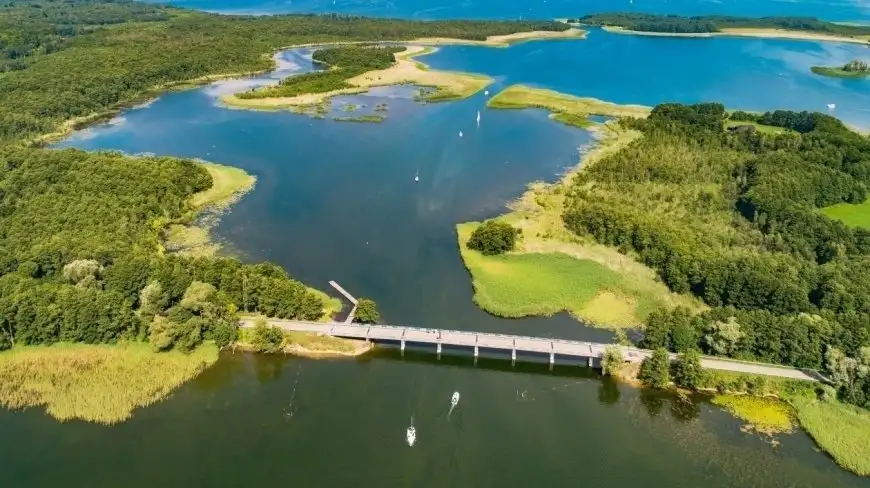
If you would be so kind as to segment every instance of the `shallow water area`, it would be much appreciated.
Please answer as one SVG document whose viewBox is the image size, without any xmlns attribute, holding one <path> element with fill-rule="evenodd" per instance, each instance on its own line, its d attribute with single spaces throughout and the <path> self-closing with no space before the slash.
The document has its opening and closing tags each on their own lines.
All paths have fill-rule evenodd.
<svg viewBox="0 0 870 488">
<path fill-rule="evenodd" d="M 1 458 L 0 486 L 231 486 L 293 482 L 313 486 L 548 486 L 870 486 L 870 481 L 850 475 L 817 451 L 803 432 L 781 437 L 782 445 L 774 449 L 764 438 L 740 432 L 740 422 L 715 407 L 599 380 L 591 370 L 575 366 L 515 365 L 503 360 L 461 358 L 387 350 L 359 360 L 311 360 L 230 353 L 167 401 L 135 413 L 132 421 L 110 428 L 78 423 L 57 424 L 35 409 L 21 413 L 0 412 Z M 505 321 L 484 313 L 472 303 L 472 288 L 456 248 L 455 223 L 495 216 L 533 180 L 555 181 L 593 140 L 586 131 L 556 123 L 543 110 L 486 110 L 484 93 L 459 102 L 424 104 L 414 101 L 415 86 L 392 87 L 334 99 L 324 120 L 288 112 L 235 111 L 220 106 L 218 96 L 312 69 L 309 49 L 280 54 L 281 73 L 218 83 L 186 92 L 170 93 L 107 124 L 81 131 L 56 146 L 201 158 L 242 168 L 258 177 L 257 187 L 224 215 L 215 233 L 242 260 L 271 260 L 287 268 L 294 277 L 323 290 L 334 279 L 356 296 L 375 298 L 387 323 L 608 341 L 609 332 L 588 328 L 566 316 Z M 421 59 L 434 67 L 485 73 L 496 78 L 489 95 L 510 84 L 523 83 L 624 103 L 719 100 L 734 108 L 801 108 L 846 95 L 856 103 L 838 103 L 837 111 L 857 125 L 868 120 L 859 103 L 868 96 L 868 85 L 844 85 L 802 76 L 805 61 L 788 61 L 790 52 L 822 56 L 828 45 L 737 39 L 687 40 L 624 36 L 595 31 L 589 40 L 532 42 L 501 50 L 452 45 Z M 382 123 L 335 122 L 347 104 L 388 107 Z M 418 444 L 409 449 L 403 436 L 413 414 Z M 463 400 L 447 421 L 451 392 L 460 390 Z M 710 54 L 734 52 L 729 59 L 712 63 Z M 789 84 L 766 86 L 782 72 Z M 752 90 L 734 81 L 752 75 Z"/>
</svg>

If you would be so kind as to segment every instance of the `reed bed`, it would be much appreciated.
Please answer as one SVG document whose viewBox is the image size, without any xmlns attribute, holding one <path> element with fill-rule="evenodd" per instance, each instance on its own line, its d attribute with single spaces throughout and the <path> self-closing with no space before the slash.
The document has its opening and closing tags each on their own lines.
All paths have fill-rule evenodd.
<svg viewBox="0 0 870 488">
<path fill-rule="evenodd" d="M 196 376 L 217 360 L 219 350 L 209 343 L 186 355 L 178 352 L 153 353 L 147 344 L 128 343 L 117 345 L 59 344 L 51 346 L 18 347 L 0 354 L 0 406 L 16 410 L 44 405 L 48 414 L 61 421 L 79 419 L 108 425 L 122 422 L 130 418 L 134 409 L 151 405 L 165 398 L 180 385 Z"/>
</svg>

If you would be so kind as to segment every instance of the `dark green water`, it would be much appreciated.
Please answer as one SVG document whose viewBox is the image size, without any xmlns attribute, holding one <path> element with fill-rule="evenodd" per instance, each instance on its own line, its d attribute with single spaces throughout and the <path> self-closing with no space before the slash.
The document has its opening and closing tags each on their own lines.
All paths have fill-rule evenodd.
<svg viewBox="0 0 870 488">
<path fill-rule="evenodd" d="M 0 487 L 72 486 L 137 488 L 207 486 L 371 486 L 412 487 L 529 486 L 689 487 L 708 486 L 864 486 L 864 481 L 851 476 L 817 453 L 803 433 L 784 437 L 776 450 L 757 436 L 740 433 L 738 421 L 705 403 L 682 403 L 674 398 L 584 377 L 584 370 L 569 368 L 548 372 L 545 367 L 510 367 L 510 362 L 482 361 L 475 367 L 469 358 L 436 361 L 430 356 L 400 358 L 391 353 L 360 361 L 321 361 L 231 354 L 165 402 L 136 413 L 132 420 L 112 428 L 76 423 L 57 424 L 38 412 L 0 413 L 1 455 Z M 403 432 L 414 414 L 419 438 L 414 448 L 406 446 Z M 463 392 L 460 404 L 448 419 L 449 396 L 455 389 Z"/>
<path fill-rule="evenodd" d="M 776 449 L 758 436 L 741 433 L 738 420 L 702 401 L 689 402 L 599 380 L 591 371 L 577 367 L 516 366 L 493 360 L 445 359 L 386 351 L 365 360 L 315 360 L 230 354 L 163 403 L 136 412 L 132 421 L 110 428 L 75 422 L 60 425 L 37 410 L 0 414 L 0 487 L 99 486 L 162 487 L 267 485 L 455 487 L 572 486 L 652 487 L 743 486 L 870 486 L 870 482 L 841 470 L 802 433 L 784 436 Z M 470 282 L 456 248 L 454 224 L 496 215 L 533 180 L 551 180 L 577 160 L 579 148 L 591 142 L 588 133 L 552 122 L 542 111 L 485 111 L 483 94 L 455 103 L 420 105 L 410 101 L 408 88 L 390 89 L 340 100 L 369 105 L 386 102 L 391 106 L 384 124 L 339 123 L 289 114 L 228 110 L 215 106 L 215 94 L 237 89 L 237 81 L 190 92 L 169 94 L 145 108 L 129 111 L 111 124 L 81 132 L 61 145 L 197 157 L 244 168 L 258 177 L 257 188 L 224 216 L 216 234 L 244 259 L 277 261 L 298 278 L 322 289 L 333 278 L 357 295 L 377 299 L 388 323 L 606 340 L 608 333 L 584 327 L 566 316 L 503 321 L 474 307 Z M 506 50 L 445 49 L 436 60 L 439 67 L 474 58 L 476 69 L 499 77 L 493 91 L 518 80 L 575 91 L 617 89 L 618 83 L 584 82 L 580 71 L 546 70 L 536 56 L 555 55 L 554 61 L 574 52 L 567 43 L 529 43 Z M 866 86 L 820 84 L 786 63 L 775 67 L 793 74 L 789 95 L 796 105 L 853 90 L 866 97 Z M 685 101 L 719 92 L 732 98 L 747 90 L 738 85 L 719 86 L 712 78 L 673 78 L 686 86 Z M 719 64 L 775 77 L 759 61 L 779 54 L 784 44 L 773 42 L 751 61 Z M 633 57 L 656 59 L 673 43 L 631 39 Z M 286 72 L 310 66 L 303 53 L 290 53 L 281 60 Z M 626 85 L 622 100 L 647 102 L 661 94 L 636 92 Z M 403 433 L 414 415 L 419 441 L 412 449 L 406 445 Z M 504 52 L 520 53 L 529 70 L 505 64 Z M 450 394 L 462 392 L 459 408 L 447 419 Z M 483 113 L 480 128 L 473 122 L 478 109 Z M 701 49 L 693 55 L 703 59 L 710 50 Z M 745 41 L 756 51 L 758 41 Z"/>
</svg>

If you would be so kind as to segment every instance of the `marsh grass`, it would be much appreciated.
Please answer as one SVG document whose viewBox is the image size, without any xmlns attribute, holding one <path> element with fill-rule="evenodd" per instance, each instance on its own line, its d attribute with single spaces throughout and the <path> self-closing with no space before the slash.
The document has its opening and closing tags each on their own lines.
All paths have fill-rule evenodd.
<svg viewBox="0 0 870 488">
<path fill-rule="evenodd" d="M 105 424 L 115 424 L 130 418 L 134 409 L 147 406 L 162 400 L 183 383 L 195 377 L 217 360 L 218 350 L 214 345 L 206 344 L 186 355 L 176 351 L 154 353 L 147 344 L 127 343 L 116 345 L 57 344 L 52 346 L 34 346 L 18 347 L 0 354 L 0 406 L 13 409 L 45 406 L 48 414 L 62 421 L 78 419 Z"/>
<path fill-rule="evenodd" d="M 844 468 L 863 476 L 870 476 L 870 412 L 835 400 L 823 401 L 808 395 L 800 395 L 790 398 L 790 403 L 794 406 L 797 417 L 801 425 L 824 451 L 831 455 L 835 462 Z"/>
<path fill-rule="evenodd" d="M 338 353 L 351 354 L 356 351 L 356 341 L 328 336 L 328 335 L 306 332 L 283 331 L 285 346 L 295 346 L 303 348 L 306 352 L 321 353 Z M 239 330 L 238 343 L 244 345 L 248 345 L 252 343 L 254 329 L 250 328 L 244 328 Z"/>
<path fill-rule="evenodd" d="M 568 113 L 576 116 L 587 115 L 598 115 L 616 117 L 625 116 L 643 118 L 649 115 L 651 109 L 645 106 L 635 105 L 621 105 L 590 98 L 582 98 L 550 90 L 534 88 L 523 85 L 512 85 L 497 94 L 487 102 L 487 107 L 505 109 L 540 108 L 547 109 L 555 113 Z"/>
</svg>

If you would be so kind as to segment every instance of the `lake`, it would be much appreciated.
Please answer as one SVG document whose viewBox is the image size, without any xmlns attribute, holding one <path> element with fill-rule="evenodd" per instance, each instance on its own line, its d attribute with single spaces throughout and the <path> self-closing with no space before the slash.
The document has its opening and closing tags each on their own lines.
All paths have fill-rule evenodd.
<svg viewBox="0 0 870 488">
<path fill-rule="evenodd" d="M 803 432 L 782 436 L 777 448 L 760 436 L 741 433 L 740 422 L 712 405 L 602 381 L 585 367 L 518 365 L 503 360 L 442 357 L 387 350 L 361 360 L 323 360 L 226 354 L 215 366 L 162 403 L 136 412 L 132 420 L 110 428 L 75 422 L 58 424 L 39 411 L 0 412 L 1 486 L 230 486 L 289 483 L 305 486 L 610 486 L 614 487 L 735 486 L 870 486 L 870 480 L 853 476 L 822 455 Z M 218 239 L 244 260 L 274 260 L 306 283 L 323 289 L 334 279 L 356 296 L 376 299 L 387 323 L 608 341 L 610 333 L 585 327 L 566 316 L 507 321 L 490 316 L 473 306 L 470 280 L 457 251 L 454 224 L 497 215 L 534 180 L 554 181 L 592 141 L 587 132 L 552 122 L 542 110 L 486 111 L 484 93 L 456 103 L 418 104 L 411 87 L 381 88 L 368 95 L 338 98 L 333 106 L 388 104 L 387 120 L 380 124 L 337 122 L 283 112 L 257 112 L 220 108 L 218 95 L 311 69 L 310 49 L 282 53 L 278 73 L 262 79 L 222 82 L 192 91 L 167 94 L 104 125 L 81 131 L 57 146 L 202 158 L 243 168 L 258 177 L 257 187 L 228 212 L 215 230 Z M 504 49 L 452 46 L 422 59 L 434 67 L 485 73 L 497 78 L 491 92 L 519 82 L 622 103 L 723 101 L 730 107 L 816 109 L 836 101 L 835 113 L 856 126 L 870 127 L 869 82 L 813 77 L 807 69 L 819 59 L 848 58 L 863 47 L 774 40 L 718 39 L 694 40 L 626 36 L 594 31 L 588 40 L 531 42 Z M 413 415 L 419 441 L 412 450 L 405 445 L 404 431 Z M 451 392 L 463 393 L 458 408 L 447 417 Z"/>
</svg>

